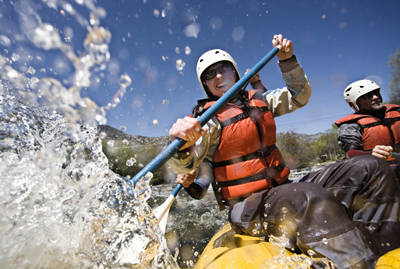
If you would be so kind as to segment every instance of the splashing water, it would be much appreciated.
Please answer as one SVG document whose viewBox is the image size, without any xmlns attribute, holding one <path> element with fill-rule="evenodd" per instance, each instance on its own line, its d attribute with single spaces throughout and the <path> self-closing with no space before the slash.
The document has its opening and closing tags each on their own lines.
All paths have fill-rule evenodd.
<svg viewBox="0 0 400 269">
<path fill-rule="evenodd" d="M 289 239 L 283 235 L 279 237 L 270 235 L 269 240 L 273 246 L 277 246 L 280 250 L 280 254 L 276 256 L 267 260 L 261 264 L 260 269 L 281 268 L 287 269 L 294 268 L 316 268 L 335 269 L 335 266 L 333 262 L 326 258 L 313 258 L 314 253 L 309 252 L 309 256 L 302 254 L 298 255 L 296 254 L 290 255 L 285 252 L 285 246 L 289 246 Z"/>
<path fill-rule="evenodd" d="M 147 202 L 150 196 L 149 182 L 152 175 L 145 176 L 136 186 L 133 197 L 119 191 L 122 203 L 112 210 L 105 202 L 107 197 L 126 187 L 125 180 L 110 170 L 107 159 L 102 151 L 101 137 L 96 126 L 106 123 L 106 110 L 115 106 L 131 82 L 126 74 L 119 79 L 120 88 L 108 106 L 100 107 L 90 99 L 81 95 L 81 88 L 91 86 L 91 76 L 111 58 L 107 47 L 112 35 L 98 23 L 106 14 L 101 8 L 95 7 L 92 1 L 81 1 L 90 12 L 90 21 L 85 20 L 69 3 L 61 1 L 42 1 L 46 8 L 61 9 L 76 20 L 88 32 L 83 43 L 85 51 L 77 55 L 70 44 L 64 43 L 57 29 L 49 23 L 43 23 L 30 1 L 17 1 L 14 8 L 20 16 L 21 32 L 37 49 L 48 51 L 60 51 L 70 62 L 74 69 L 69 86 L 55 77 L 35 76 L 41 67 L 30 67 L 20 71 L 12 65 L 20 59 L 20 55 L 13 53 L 12 57 L 0 55 L 0 168 L 2 176 L 0 183 L 0 222 L 1 240 L 0 263 L 15 268 L 178 268 L 168 249 L 165 239 L 158 227 L 157 222 Z M 2 40 L 18 40 L 13 37 L 1 36 Z"/>
</svg>

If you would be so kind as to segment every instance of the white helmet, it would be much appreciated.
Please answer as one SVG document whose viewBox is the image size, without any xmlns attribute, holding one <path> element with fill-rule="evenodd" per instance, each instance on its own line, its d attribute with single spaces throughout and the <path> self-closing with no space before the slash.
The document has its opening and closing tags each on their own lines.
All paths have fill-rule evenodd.
<svg viewBox="0 0 400 269">
<path fill-rule="evenodd" d="M 202 73 L 209 67 L 214 64 L 218 62 L 225 61 L 232 63 L 237 75 L 237 80 L 239 80 L 240 76 L 237 68 L 236 63 L 230 54 L 220 49 L 215 49 L 206 52 L 200 57 L 197 63 L 196 69 L 198 78 L 207 96 L 209 97 L 213 96 L 206 85 L 203 82 L 201 78 Z"/>
<path fill-rule="evenodd" d="M 347 86 L 344 92 L 344 97 L 347 103 L 357 112 L 359 111 L 359 108 L 357 104 L 357 99 L 363 95 L 375 90 L 380 89 L 380 87 L 374 82 L 370 80 L 366 79 L 362 80 L 361 80 L 354 82 Z"/>
</svg>

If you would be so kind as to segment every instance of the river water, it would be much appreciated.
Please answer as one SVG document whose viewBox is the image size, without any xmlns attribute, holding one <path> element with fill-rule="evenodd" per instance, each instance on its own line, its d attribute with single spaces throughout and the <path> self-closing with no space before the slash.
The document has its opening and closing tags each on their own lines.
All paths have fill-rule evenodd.
<svg viewBox="0 0 400 269">
<path fill-rule="evenodd" d="M 19 15 L 20 34 L 29 45 L 44 51 L 55 50 L 63 54 L 73 67 L 71 78 L 72 83 L 67 84 L 52 75 L 40 76 L 38 72 L 46 66 L 15 68 L 22 56 L 5 50 L 0 56 L 0 171 L 2 176 L 0 182 L 0 263 L 8 268 L 180 268 L 192 267 L 211 236 L 226 223 L 226 211 L 220 211 L 211 191 L 200 201 L 193 200 L 182 191 L 171 208 L 165 237 L 159 228 L 151 209 L 164 202 L 175 185 L 149 187 L 150 177 L 145 177 L 137 184 L 133 196 L 119 191 L 126 188 L 125 181 L 109 169 L 107 159 L 103 153 L 101 142 L 105 135 L 97 130 L 97 124 L 105 124 L 106 112 L 117 106 L 131 80 L 126 74 L 119 78 L 119 88 L 108 104 L 102 107 L 87 97 L 81 95 L 82 88 L 90 87 L 92 70 L 100 70 L 110 57 L 108 45 L 112 34 L 100 25 L 100 21 L 107 13 L 89 0 L 80 2 L 90 13 L 90 19 L 80 15 L 69 2 L 55 0 L 42 2 L 49 10 L 61 8 L 72 16 L 87 33 L 83 41 L 84 51 L 76 55 L 72 46 L 62 40 L 57 30 L 49 23 L 42 22 L 31 1 L 9 2 Z M 15 36 L 0 35 L 2 45 L 10 47 Z M 111 208 L 107 202 L 114 197 L 114 193 L 119 193 L 119 205 Z M 29 54 L 23 56 L 31 60 L 39 55 Z"/>
</svg>

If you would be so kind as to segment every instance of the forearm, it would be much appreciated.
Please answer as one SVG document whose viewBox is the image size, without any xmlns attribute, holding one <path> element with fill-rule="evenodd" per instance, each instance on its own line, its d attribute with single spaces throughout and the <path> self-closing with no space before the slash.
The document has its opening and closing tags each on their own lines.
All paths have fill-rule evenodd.
<svg viewBox="0 0 400 269">
<path fill-rule="evenodd" d="M 351 149 L 346 152 L 347 157 L 349 158 L 361 155 L 370 155 L 373 153 L 370 151 L 364 151 L 355 149 Z"/>
<path fill-rule="evenodd" d="M 252 82 L 250 84 L 253 89 L 262 90 L 265 92 L 266 90 L 267 92 L 267 90 L 262 83 L 261 80 L 256 80 L 258 81 Z"/>
<path fill-rule="evenodd" d="M 275 117 L 290 113 L 301 107 L 305 106 L 308 102 L 311 95 L 311 87 L 305 74 L 303 69 L 298 63 L 294 55 L 293 57 L 284 62 L 280 62 L 279 64 L 281 68 L 283 78 L 285 81 L 287 87 L 266 92 L 264 95 L 264 101 L 273 115 Z"/>
<path fill-rule="evenodd" d="M 195 182 L 192 183 L 189 187 L 185 189 L 188 194 L 195 199 L 202 199 L 206 193 L 210 184 L 214 181 L 214 173 L 211 162 L 206 159 L 200 164 L 198 173 L 198 177 Z"/>
</svg>

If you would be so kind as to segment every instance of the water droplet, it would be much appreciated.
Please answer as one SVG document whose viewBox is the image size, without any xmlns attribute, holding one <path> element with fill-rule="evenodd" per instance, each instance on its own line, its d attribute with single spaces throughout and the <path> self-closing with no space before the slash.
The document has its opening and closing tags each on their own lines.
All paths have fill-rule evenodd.
<svg viewBox="0 0 400 269">
<path fill-rule="evenodd" d="M 200 24 L 197 23 L 193 23 L 185 27 L 184 32 L 187 37 L 192 37 L 197 38 L 200 31 Z"/>
<path fill-rule="evenodd" d="M 167 105 L 165 104 L 169 104 L 169 101 L 165 99 L 163 101 L 162 99 L 162 104 Z"/>
<path fill-rule="evenodd" d="M 119 129 L 120 130 L 125 132 L 127 130 L 126 126 L 120 126 Z"/>
<path fill-rule="evenodd" d="M 158 125 L 158 121 L 155 119 L 154 121 L 153 119 L 153 124 L 156 125 Z"/>
<path fill-rule="evenodd" d="M 326 244 L 324 245 L 328 244 L 328 240 L 325 238 L 323 238 L 322 241 L 322 243 Z"/>
<path fill-rule="evenodd" d="M 131 83 L 131 78 L 126 74 L 122 75 L 121 75 L 119 79 L 118 80 L 118 81 L 120 85 L 121 86 L 125 88 L 129 86 Z"/>
<path fill-rule="evenodd" d="M 7 76 L 12 79 L 15 78 L 19 77 L 18 76 L 18 72 L 16 70 L 12 69 L 11 69 L 7 72 Z"/>
<path fill-rule="evenodd" d="M 186 46 L 185 49 L 185 54 L 188 55 L 191 53 L 191 48 L 188 46 Z"/>
<path fill-rule="evenodd" d="M 36 46 L 45 50 L 56 49 L 60 48 L 62 46 L 62 42 L 59 34 L 56 28 L 55 28 L 51 25 L 47 23 L 44 23 L 35 29 L 29 32 L 28 36 L 32 43 L 34 43 Z"/>
<path fill-rule="evenodd" d="M 244 38 L 245 32 L 245 31 L 243 27 L 239 26 L 235 28 L 234 29 L 232 32 L 232 37 L 234 41 L 238 41 L 242 40 L 243 36 Z"/>
<path fill-rule="evenodd" d="M 180 51 L 179 47 L 177 47 L 176 46 L 175 51 L 178 55 L 180 52 Z"/>
<path fill-rule="evenodd" d="M 28 74 L 33 75 L 37 72 L 36 71 L 31 65 L 26 72 Z"/>
<path fill-rule="evenodd" d="M 20 56 L 18 54 L 14 53 L 12 53 L 11 59 L 14 61 L 18 61 L 20 58 Z"/>
<path fill-rule="evenodd" d="M 288 212 L 288 209 L 286 207 L 282 207 L 281 210 L 283 214 L 284 212 L 284 214 Z"/>
<path fill-rule="evenodd" d="M 107 133 L 105 132 L 100 132 L 99 136 L 101 139 L 105 139 L 107 137 Z"/>
<path fill-rule="evenodd" d="M 185 62 L 183 60 L 179 59 L 176 61 L 176 69 L 179 71 L 183 70 L 184 66 L 185 66 Z"/>
<path fill-rule="evenodd" d="M 132 166 L 136 163 L 136 159 L 132 157 L 131 158 L 127 160 L 126 165 L 127 166 L 131 167 Z"/>
<path fill-rule="evenodd" d="M 4 46 L 9 46 L 11 45 L 11 41 L 8 37 L 4 35 L 0 35 L 0 44 L 2 44 Z"/>
<path fill-rule="evenodd" d="M 315 251 L 311 250 L 313 249 L 308 249 L 310 250 L 307 250 L 307 254 L 312 257 L 313 256 L 316 254 Z"/>
<path fill-rule="evenodd" d="M 128 145 L 129 143 L 130 142 L 126 139 L 125 139 L 121 142 L 125 145 Z"/>
<path fill-rule="evenodd" d="M 111 147 L 113 147 L 115 142 L 114 140 L 110 140 L 106 143 Z"/>
<path fill-rule="evenodd" d="M 138 167 L 143 168 L 144 166 L 144 165 L 140 163 L 139 165 L 138 163 Z"/>
</svg>

